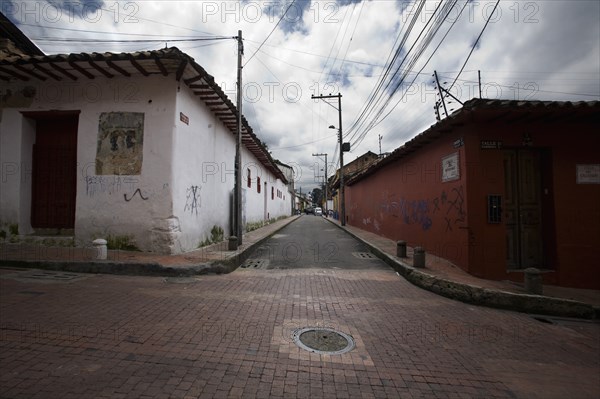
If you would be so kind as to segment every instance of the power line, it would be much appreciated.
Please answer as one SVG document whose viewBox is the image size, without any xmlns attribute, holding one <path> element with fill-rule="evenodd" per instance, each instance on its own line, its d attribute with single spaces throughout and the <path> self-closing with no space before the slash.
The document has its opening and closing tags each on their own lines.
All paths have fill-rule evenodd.
<svg viewBox="0 0 600 399">
<path fill-rule="evenodd" d="M 247 65 L 265 43 L 270 37 L 276 29 L 287 13 L 288 11 L 295 2 L 295 0 L 292 0 L 274 27 L 271 31 L 259 46 L 257 50 L 252 54 L 243 66 Z"/>
<path fill-rule="evenodd" d="M 450 91 L 454 85 L 464 69 L 470 58 L 477 45 L 485 30 L 488 25 L 491 18 L 500 2 L 500 0 L 497 0 L 497 1 L 492 11 L 488 16 L 487 20 L 484 26 L 472 47 L 468 55 L 459 72 L 451 85 L 447 90 Z"/>
</svg>

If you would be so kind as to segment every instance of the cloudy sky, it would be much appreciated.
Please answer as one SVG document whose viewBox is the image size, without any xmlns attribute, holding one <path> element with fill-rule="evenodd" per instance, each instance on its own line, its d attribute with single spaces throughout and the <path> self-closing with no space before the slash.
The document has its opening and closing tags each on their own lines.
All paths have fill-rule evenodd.
<svg viewBox="0 0 600 399">
<path fill-rule="evenodd" d="M 351 151 L 343 156 L 346 163 L 369 151 L 388 153 L 436 122 L 434 107 L 437 100 L 433 72 L 437 71 L 441 84 L 462 101 L 478 96 L 478 70 L 481 74 L 483 96 L 488 98 L 558 100 L 600 100 L 600 4 L 597 0 L 539 1 L 476 1 L 454 0 L 433 1 L 349 0 L 310 1 L 306 0 L 210 1 L 129 1 L 95 0 L 13 1 L 0 0 L 2 12 L 15 23 L 47 54 L 80 52 L 133 51 L 175 46 L 189 54 L 212 75 L 234 102 L 237 55 L 236 40 L 196 40 L 235 36 L 242 29 L 244 41 L 244 113 L 263 142 L 267 143 L 273 157 L 296 168 L 303 191 L 311 190 L 322 177 L 323 162 L 312 153 L 328 153 L 329 176 L 338 165 L 337 131 L 327 127 L 338 126 L 337 98 L 328 104 L 324 101 L 311 99 L 311 95 L 342 93 L 343 141 L 351 143 Z M 461 106 L 454 102 L 447 109 L 455 109 Z"/>
</svg>

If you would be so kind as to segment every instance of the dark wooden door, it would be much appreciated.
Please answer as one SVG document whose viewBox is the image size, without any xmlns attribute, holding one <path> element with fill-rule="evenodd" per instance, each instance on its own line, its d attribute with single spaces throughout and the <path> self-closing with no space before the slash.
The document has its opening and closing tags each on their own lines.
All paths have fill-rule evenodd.
<svg viewBox="0 0 600 399">
<path fill-rule="evenodd" d="M 539 151 L 522 149 L 524 150 L 507 150 L 504 155 L 505 189 L 504 211 L 506 228 L 507 264 L 508 269 L 519 269 L 531 267 L 543 267 L 542 209 L 541 186 L 541 157 Z"/>
<path fill-rule="evenodd" d="M 69 229 L 74 228 L 75 214 L 76 188 L 77 136 L 78 116 L 74 115 L 67 116 L 47 117 L 36 119 L 36 142 L 33 149 L 32 192 L 32 202 L 31 223 L 33 228 L 62 228 Z"/>
</svg>

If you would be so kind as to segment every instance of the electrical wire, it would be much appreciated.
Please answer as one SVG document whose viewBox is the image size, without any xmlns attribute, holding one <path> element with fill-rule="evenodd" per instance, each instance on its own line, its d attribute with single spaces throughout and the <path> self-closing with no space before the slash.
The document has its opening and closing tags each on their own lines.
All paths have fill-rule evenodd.
<svg viewBox="0 0 600 399">
<path fill-rule="evenodd" d="M 288 11 L 295 2 L 295 0 L 292 0 L 278 21 L 271 31 L 259 46 L 257 50 L 252 54 L 243 66 L 243 67 L 247 65 L 265 43 L 270 37 L 284 18 Z"/>
</svg>

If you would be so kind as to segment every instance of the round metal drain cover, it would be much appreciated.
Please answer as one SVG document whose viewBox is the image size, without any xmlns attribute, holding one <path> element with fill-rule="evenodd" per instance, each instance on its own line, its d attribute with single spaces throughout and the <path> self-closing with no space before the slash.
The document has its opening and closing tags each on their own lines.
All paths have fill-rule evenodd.
<svg viewBox="0 0 600 399">
<path fill-rule="evenodd" d="M 294 341 L 299 347 L 308 351 L 320 354 L 342 354 L 350 351 L 355 348 L 355 343 L 353 339 L 350 335 L 327 328 L 322 327 L 316 328 L 311 327 L 295 330 L 293 334 Z"/>
</svg>

